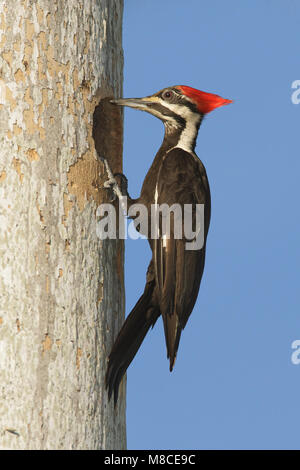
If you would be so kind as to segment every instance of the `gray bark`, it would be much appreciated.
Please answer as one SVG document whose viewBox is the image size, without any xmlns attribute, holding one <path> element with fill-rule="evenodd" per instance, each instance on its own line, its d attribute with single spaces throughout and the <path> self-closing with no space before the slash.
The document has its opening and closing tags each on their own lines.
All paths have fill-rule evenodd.
<svg viewBox="0 0 300 470">
<path fill-rule="evenodd" d="M 123 246 L 121 241 L 100 241 L 96 235 L 96 207 L 108 197 L 100 187 L 105 179 L 103 164 L 97 160 L 92 132 L 94 109 L 101 98 L 121 95 L 123 62 L 121 39 L 123 0 L 0 0 L 0 449 L 121 449 L 126 447 L 125 413 L 125 383 L 121 388 L 118 406 L 108 403 L 104 380 L 107 356 L 124 316 L 123 259 Z M 106 153 L 114 171 L 121 171 L 122 137 L 122 114 L 105 106 L 101 116 L 105 130 L 101 137 L 102 121 L 97 124 L 100 133 L 98 148 Z"/>
</svg>

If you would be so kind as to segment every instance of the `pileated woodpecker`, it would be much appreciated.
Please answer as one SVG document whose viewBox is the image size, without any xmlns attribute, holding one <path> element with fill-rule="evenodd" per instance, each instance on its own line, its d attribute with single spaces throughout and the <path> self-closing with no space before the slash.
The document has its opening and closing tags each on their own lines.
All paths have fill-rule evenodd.
<svg viewBox="0 0 300 470">
<path fill-rule="evenodd" d="M 117 401 L 119 385 L 123 376 L 138 350 L 150 327 L 154 325 L 159 316 L 162 315 L 167 351 L 171 372 L 174 365 L 181 335 L 196 301 L 204 268 L 205 258 L 206 239 L 209 227 L 211 206 L 209 185 L 204 165 L 194 152 L 198 131 L 204 115 L 219 107 L 233 102 L 217 95 L 208 93 L 186 86 L 173 86 L 164 89 L 151 96 L 137 99 L 119 99 L 110 101 L 116 105 L 127 106 L 148 112 L 163 121 L 165 128 L 164 140 L 145 178 L 139 199 L 134 200 L 129 197 L 129 204 L 135 203 L 144 204 L 151 213 L 151 205 L 178 204 L 182 207 L 186 204 L 191 204 L 193 208 L 198 204 L 204 204 L 204 244 L 199 250 L 185 250 L 186 240 L 175 238 L 172 228 L 169 239 L 160 234 L 157 239 L 148 238 L 153 255 L 147 273 L 145 291 L 125 321 L 116 339 L 109 357 L 106 379 L 109 397 L 114 393 L 114 401 Z M 115 180 L 108 183 L 116 185 Z M 120 187 L 116 193 L 120 196 Z"/>
</svg>

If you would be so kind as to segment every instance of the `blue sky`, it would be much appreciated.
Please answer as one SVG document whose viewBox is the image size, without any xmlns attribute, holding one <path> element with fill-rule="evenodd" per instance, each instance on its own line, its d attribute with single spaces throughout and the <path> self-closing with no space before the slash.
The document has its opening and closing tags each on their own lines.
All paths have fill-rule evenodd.
<svg viewBox="0 0 300 470">
<path fill-rule="evenodd" d="M 212 220 L 208 239 L 206 267 L 197 303 L 182 336 L 174 372 L 169 373 L 161 318 L 147 337 L 128 371 L 127 415 L 128 449 L 223 449 L 300 448 L 299 433 L 300 411 L 300 366 L 292 363 L 292 342 L 300 338 L 299 293 L 300 237 L 299 208 L 300 178 L 299 131 L 300 106 L 292 103 L 292 82 L 300 79 L 300 4 L 298 0 L 209 0 L 163 0 L 125 0 L 123 43 L 125 59 L 124 97 L 137 97 L 151 94 L 166 86 L 184 84 L 234 100 L 234 104 L 218 109 L 207 116 L 200 129 L 196 151 L 206 167 L 212 192 Z M 145 113 L 128 109 L 125 113 L 124 144 L 124 171 L 129 180 L 129 192 L 134 197 L 138 197 L 144 177 L 163 138 L 163 126 L 159 120 Z M 144 289 L 146 269 L 151 255 L 147 240 L 127 240 L 126 245 L 126 315 L 130 311 Z"/>
</svg>

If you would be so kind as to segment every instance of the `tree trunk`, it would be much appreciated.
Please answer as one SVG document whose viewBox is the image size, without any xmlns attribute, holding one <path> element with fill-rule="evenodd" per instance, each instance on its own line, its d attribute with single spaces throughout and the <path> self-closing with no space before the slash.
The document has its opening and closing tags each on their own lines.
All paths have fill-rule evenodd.
<svg viewBox="0 0 300 470">
<path fill-rule="evenodd" d="M 106 359 L 124 316 L 123 259 L 123 242 L 99 240 L 96 235 L 96 207 L 108 197 L 99 187 L 105 179 L 103 164 L 97 160 L 93 136 L 93 119 L 95 107 L 103 98 L 121 95 L 123 62 L 121 37 L 123 0 L 0 0 L 0 449 L 121 449 L 126 447 L 125 413 L 125 386 L 123 382 L 117 408 L 108 402 L 104 384 Z M 94 128 L 99 153 L 104 152 L 114 171 L 121 171 L 122 137 L 122 114 L 106 100 L 102 102 Z"/>
</svg>

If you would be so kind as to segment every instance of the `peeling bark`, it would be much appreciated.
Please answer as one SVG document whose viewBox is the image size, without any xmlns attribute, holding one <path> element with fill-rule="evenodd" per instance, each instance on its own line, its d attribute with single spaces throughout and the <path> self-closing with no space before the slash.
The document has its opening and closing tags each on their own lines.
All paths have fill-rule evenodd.
<svg viewBox="0 0 300 470">
<path fill-rule="evenodd" d="M 102 98 L 121 95 L 123 61 L 121 39 L 123 0 L 0 0 L 0 449 L 121 449 L 126 447 L 125 413 L 125 383 L 116 409 L 108 402 L 104 384 L 106 359 L 124 317 L 123 246 L 121 241 L 100 241 L 96 235 L 96 207 L 108 197 L 100 188 L 105 178 L 103 164 L 97 160 L 92 132 L 94 109 Z M 121 170 L 122 140 L 122 114 L 115 108 L 104 136 L 99 138 L 98 148 L 102 146 L 115 172 Z M 101 133 L 101 118 L 97 125 Z"/>
</svg>

